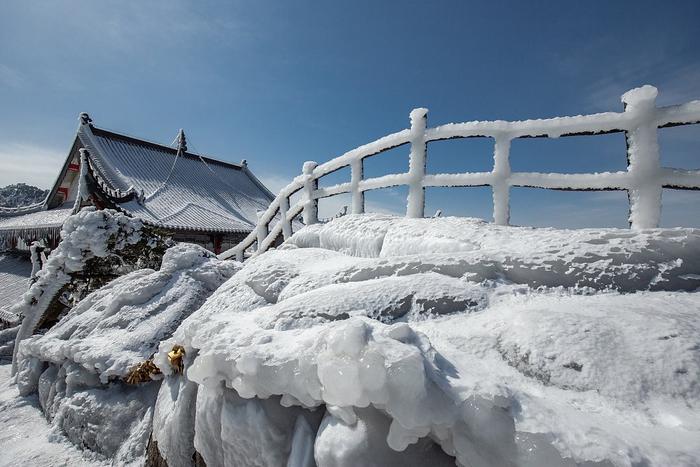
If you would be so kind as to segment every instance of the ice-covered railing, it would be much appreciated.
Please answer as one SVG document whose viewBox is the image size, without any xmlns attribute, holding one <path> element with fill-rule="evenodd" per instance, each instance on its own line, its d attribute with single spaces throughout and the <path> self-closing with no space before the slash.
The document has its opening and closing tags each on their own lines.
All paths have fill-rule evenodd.
<svg viewBox="0 0 700 467">
<path fill-rule="evenodd" d="M 624 111 L 579 116 L 519 121 L 479 121 L 448 124 L 426 129 L 427 109 L 419 108 L 410 113 L 411 127 L 359 147 L 320 165 L 314 162 L 304 162 L 302 173 L 281 191 L 261 216 L 254 231 L 235 247 L 221 254 L 221 258 L 235 257 L 242 261 L 245 251 L 257 243 L 256 255 L 266 251 L 282 233 L 284 240 L 292 235 L 292 220 L 301 213 L 305 225 L 318 223 L 318 200 L 344 193 L 351 193 L 351 212 L 356 214 L 365 212 L 364 191 L 402 185 L 409 186 L 406 217 L 424 217 L 425 187 L 458 187 L 491 186 L 493 193 L 493 217 L 496 224 L 507 225 L 509 221 L 509 194 L 511 186 L 564 190 L 627 190 L 629 197 L 630 209 L 629 222 L 633 230 L 658 227 L 661 211 L 662 188 L 700 190 L 700 171 L 661 167 L 657 138 L 658 128 L 700 123 L 700 101 L 666 107 L 656 107 L 657 88 L 647 85 L 629 91 L 622 96 Z M 628 166 L 626 171 L 570 174 L 511 171 L 509 157 L 511 141 L 517 138 L 543 137 L 556 138 L 565 136 L 606 134 L 621 132 L 626 133 Z M 426 174 L 427 145 L 430 141 L 488 136 L 494 140 L 494 165 L 492 171 L 445 174 Z M 408 172 L 367 179 L 363 178 L 363 159 L 406 144 L 410 144 Z M 318 179 L 345 167 L 351 167 L 350 181 L 323 188 L 318 187 Z M 290 197 L 300 191 L 301 199 L 290 207 Z M 279 212 L 279 222 L 269 227 Z"/>
</svg>

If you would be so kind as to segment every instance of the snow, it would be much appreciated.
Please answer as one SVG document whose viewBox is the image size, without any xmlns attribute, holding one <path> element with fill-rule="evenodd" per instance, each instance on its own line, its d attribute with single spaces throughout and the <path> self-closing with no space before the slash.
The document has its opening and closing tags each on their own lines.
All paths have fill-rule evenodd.
<svg viewBox="0 0 700 467">
<path fill-rule="evenodd" d="M 700 460 L 700 361 L 697 344 L 700 333 L 700 274 L 700 232 L 696 229 L 656 229 L 637 232 L 619 229 L 560 230 L 499 226 L 472 219 L 406 219 L 383 215 L 349 215 L 324 224 L 305 227 L 280 248 L 254 258 L 221 287 L 162 344 L 154 359 L 169 379 L 184 377 L 173 374 L 165 355 L 176 344 L 186 348 L 185 379 L 197 385 L 197 403 L 185 420 L 185 432 L 194 431 L 193 445 L 209 465 L 226 465 L 234 460 L 242 465 L 306 465 L 311 438 L 316 465 L 410 465 L 441 464 L 546 466 L 583 465 L 696 465 Z"/>
<path fill-rule="evenodd" d="M 48 210 L 42 210 L 26 214 L 15 216 L 0 217 L 0 230 L 25 229 L 45 227 L 61 226 L 67 217 L 71 215 L 73 210 L 73 206 Z"/>
<path fill-rule="evenodd" d="M 499 226 L 476 219 L 462 218 L 405 219 L 383 214 L 367 214 L 360 216 L 347 215 L 327 224 L 310 226 L 295 234 L 285 247 L 319 248 L 365 258 L 381 258 L 380 262 L 360 261 L 337 273 L 347 277 L 361 273 L 364 262 L 379 273 L 370 270 L 364 274 L 374 277 L 431 270 L 458 277 L 466 274 L 471 280 L 502 279 L 534 286 L 592 287 L 602 289 L 610 287 L 624 291 L 652 289 L 693 290 L 700 286 L 700 282 L 691 275 L 700 269 L 700 230 L 687 228 L 657 229 L 637 232 L 624 229 L 565 229 Z"/>
<path fill-rule="evenodd" d="M 419 108 L 411 111 L 410 115 L 411 129 L 411 135 L 410 139 L 411 149 L 409 157 L 408 183 L 409 191 L 408 195 L 406 216 L 410 218 L 418 218 L 423 217 L 424 211 L 425 198 L 423 183 L 426 167 L 426 148 L 425 133 L 428 109 L 423 108 Z"/>
<path fill-rule="evenodd" d="M 60 434 L 55 433 L 40 411 L 36 397 L 29 398 L 19 397 L 17 390 L 11 383 L 10 370 L 10 365 L 4 364 L 0 366 L 0 422 L 3 428 L 0 432 L 0 445 L 2 449 L 0 456 L 0 467 L 14 467 L 18 465 L 53 466 L 89 466 L 110 465 L 89 451 L 81 451 Z"/>
<path fill-rule="evenodd" d="M 205 249 L 191 244 L 180 244 L 166 250 L 160 270 L 142 269 L 118 278 L 91 294 L 71 309 L 61 321 L 44 334 L 26 338 L 22 343 L 17 359 L 21 368 L 24 359 L 34 358 L 59 365 L 68 362 L 77 363 L 87 370 L 98 374 L 101 382 L 106 383 L 114 377 L 123 378 L 133 366 L 149 358 L 154 352 L 160 340 L 172 333 L 187 315 L 201 306 L 205 299 L 236 271 L 238 264 L 231 262 L 221 262 Z"/>
<path fill-rule="evenodd" d="M 98 128 L 84 120 L 78 128 L 78 138 L 89 154 L 89 168 L 102 189 L 116 198 L 123 198 L 119 203 L 121 208 L 132 215 L 152 224 L 166 228 L 202 230 L 205 225 L 210 230 L 221 232 L 247 232 L 253 229 L 256 220 L 255 211 L 267 208 L 272 196 L 250 171 L 238 165 L 187 152 L 178 157 L 172 148 L 128 137 Z M 135 194 L 135 199 L 125 196 Z"/>
<path fill-rule="evenodd" d="M 128 246 L 138 243 L 141 239 L 141 221 L 110 210 L 97 211 L 93 208 L 86 208 L 77 214 L 68 218 L 63 225 L 61 233 L 62 241 L 52 253 L 40 272 L 36 276 L 36 280 L 18 303 L 10 309 L 11 313 L 24 317 L 15 343 L 15 355 L 20 341 L 30 336 L 44 315 L 48 306 L 62 287 L 69 283 L 71 273 L 81 271 L 87 262 L 94 257 L 105 257 Z M 17 359 L 13 357 L 13 369 L 16 369 Z M 108 246 L 111 241 L 114 247 Z"/>
<path fill-rule="evenodd" d="M 504 226 L 466 218 L 413 219 L 379 214 L 350 215 L 304 228 L 279 247 L 241 263 L 219 260 L 198 246 L 182 244 L 167 249 L 160 268 L 131 271 L 85 297 L 44 334 L 24 337 L 17 350 L 17 389 L 45 413 L 53 433 L 118 465 L 141 464 L 149 436 L 170 467 L 189 466 L 197 454 L 210 466 L 252 466 L 457 465 L 546 467 L 553 466 L 695 466 L 700 462 L 700 313 L 700 229 L 562 229 Z M 102 252 L 99 242 L 84 250 L 96 213 L 87 212 L 73 227 L 63 250 L 54 252 L 65 269 L 81 268 L 83 251 Z M 164 375 L 137 385 L 124 383 L 132 367 L 151 358 Z M 184 372 L 176 372 L 166 356 L 177 344 L 185 347 Z M 30 450 L 11 454 L 19 460 L 34 455 Z"/>
<path fill-rule="evenodd" d="M 188 314 L 200 307 L 207 297 L 239 268 L 238 263 L 218 261 L 210 252 L 196 245 L 179 244 L 167 250 L 159 270 L 141 269 L 120 277 L 87 296 L 74 307 L 55 325 L 44 334 L 25 337 L 20 343 L 14 362 L 17 368 L 17 386 L 22 395 L 38 394 L 42 409 L 57 431 L 63 433 L 73 442 L 114 460 L 119 465 L 141 462 L 151 431 L 154 408 L 159 389 L 157 383 L 138 386 L 125 384 L 126 377 L 136 365 L 149 359 L 157 349 L 158 343 L 171 334 Z M 164 414 L 165 394 L 157 409 L 158 420 L 174 416 L 175 411 Z"/>
<path fill-rule="evenodd" d="M 508 225 L 509 221 L 509 189 L 508 180 L 511 174 L 509 158 L 509 154 L 511 143 L 510 137 L 504 136 L 499 136 L 495 138 L 494 151 L 494 163 L 493 172 L 494 180 L 492 183 L 493 190 L 494 222 L 499 225 Z"/>
<path fill-rule="evenodd" d="M 662 184 L 659 179 L 661 175 L 659 147 L 657 139 L 657 127 L 655 102 L 658 92 L 656 88 L 648 85 L 629 91 L 621 97 L 625 105 L 625 112 L 634 116 L 637 121 L 636 126 L 627 133 L 628 153 L 628 172 L 632 177 L 629 194 L 630 202 L 630 222 L 633 227 L 639 229 L 657 227 L 661 216 L 661 204 Z"/>
<path fill-rule="evenodd" d="M 19 255 L 5 254 L 0 254 L 0 314 L 7 322 L 12 322 L 16 319 L 16 315 L 8 313 L 11 307 L 22 295 L 29 287 L 29 280 L 32 269 L 32 265 L 28 258 Z"/>
</svg>

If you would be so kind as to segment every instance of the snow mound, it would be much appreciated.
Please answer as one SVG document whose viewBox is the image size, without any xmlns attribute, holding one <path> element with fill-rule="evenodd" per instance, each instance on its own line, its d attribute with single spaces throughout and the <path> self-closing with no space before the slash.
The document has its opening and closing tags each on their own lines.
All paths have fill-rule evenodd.
<svg viewBox="0 0 700 467">
<path fill-rule="evenodd" d="M 188 315 L 201 306 L 210 294 L 235 273 L 240 263 L 219 261 L 213 254 L 196 245 L 179 244 L 166 250 L 159 270 L 141 269 L 120 277 L 87 296 L 74 307 L 54 326 L 44 334 L 32 336 L 21 341 L 17 355 L 17 385 L 22 395 L 37 393 L 44 413 L 56 428 L 76 444 L 110 458 L 118 465 L 135 462 L 140 463 L 151 432 L 151 421 L 159 386 L 158 382 L 135 385 L 126 384 L 123 380 L 134 366 L 149 359 L 157 349 L 160 341 L 168 337 Z"/>
<path fill-rule="evenodd" d="M 700 286 L 700 232 L 691 228 L 633 232 L 613 229 L 575 231 L 499 227 L 468 219 L 402 219 L 379 215 L 341 217 L 328 224 L 306 227 L 280 248 L 249 260 L 164 342 L 153 359 L 166 375 L 172 373 L 166 354 L 175 344 L 186 347 L 185 375 L 167 376 L 157 404 L 164 404 L 154 436 L 169 465 L 186 465 L 195 449 L 208 465 L 398 465 L 450 464 L 488 466 L 697 465 L 700 461 L 700 313 L 700 294 L 690 291 Z M 193 408 L 168 417 L 180 396 Z M 247 449 L 264 446 L 260 452 Z"/>
<path fill-rule="evenodd" d="M 179 244 L 166 251 L 160 270 L 142 269 L 118 278 L 91 294 L 77 305 L 57 324 L 44 334 L 31 337 L 21 343 L 20 360 L 32 357 L 47 362 L 58 364 L 68 361 L 80 364 L 87 370 L 97 373 L 104 384 L 111 379 L 124 377 L 133 366 L 149 358 L 155 351 L 159 342 L 173 332 L 184 318 L 200 307 L 204 300 L 236 271 L 239 263 L 219 261 L 207 250 L 192 244 Z"/>
<path fill-rule="evenodd" d="M 636 231 L 624 229 L 566 229 L 500 226 L 477 219 L 451 217 L 427 219 L 400 218 L 381 214 L 346 215 L 329 223 L 308 226 L 295 234 L 283 247 L 322 248 L 353 256 L 385 259 L 387 264 L 408 264 L 407 258 L 424 269 L 454 267 L 457 274 L 472 273 L 474 280 L 497 277 L 534 286 L 552 286 L 610 288 L 622 291 L 647 290 L 694 290 L 700 287 L 700 277 L 696 274 L 700 267 L 700 229 L 687 228 L 655 229 Z"/>
</svg>

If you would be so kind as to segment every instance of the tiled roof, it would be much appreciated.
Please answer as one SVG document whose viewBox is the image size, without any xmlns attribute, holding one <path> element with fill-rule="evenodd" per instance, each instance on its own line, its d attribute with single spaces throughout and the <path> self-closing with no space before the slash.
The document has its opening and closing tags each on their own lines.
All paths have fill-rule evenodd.
<svg viewBox="0 0 700 467">
<path fill-rule="evenodd" d="M 9 312 L 10 307 L 15 304 L 27 290 L 29 286 L 29 277 L 31 273 L 32 266 L 28 258 L 8 254 L 0 255 L 0 318 L 6 322 L 11 323 L 18 318 Z"/>
<path fill-rule="evenodd" d="M 63 175 L 77 150 L 87 148 L 91 172 L 105 192 L 124 211 L 151 224 L 165 228 L 227 233 L 252 231 L 257 220 L 257 211 L 265 210 L 274 197 L 249 170 L 246 164 L 234 164 L 187 152 L 179 152 L 174 148 L 142 140 L 94 127 L 88 117 L 83 113 L 75 142 L 55 186 L 43 204 L 27 208 L 0 213 L 0 231 L 22 231 L 60 227 L 73 208 L 73 201 L 65 201 L 58 207 L 46 210 L 61 183 Z"/>
<path fill-rule="evenodd" d="M 257 211 L 266 209 L 273 196 L 252 174 L 245 165 L 228 163 L 186 152 L 178 158 L 176 149 L 128 137 L 96 128 L 90 125 L 81 125 L 78 135 L 85 148 L 89 150 L 91 163 L 108 186 L 121 192 L 134 191 L 138 197 L 119 205 L 128 212 L 150 223 L 164 227 L 226 232 L 248 232 L 252 230 L 257 219 Z"/>
</svg>

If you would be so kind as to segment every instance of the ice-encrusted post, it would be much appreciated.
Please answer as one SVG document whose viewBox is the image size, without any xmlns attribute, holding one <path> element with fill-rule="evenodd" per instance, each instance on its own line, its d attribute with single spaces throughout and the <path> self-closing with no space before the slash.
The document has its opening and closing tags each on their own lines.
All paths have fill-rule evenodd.
<svg viewBox="0 0 700 467">
<path fill-rule="evenodd" d="M 495 137 L 494 150 L 494 167 L 492 172 L 493 176 L 492 186 L 493 210 L 494 223 L 498 225 L 508 225 L 509 221 L 509 179 L 511 172 L 509 158 L 509 154 L 511 143 L 511 137 L 507 135 L 498 135 Z"/>
<path fill-rule="evenodd" d="M 310 225 L 318 222 L 318 200 L 313 198 L 313 192 L 318 189 L 318 180 L 313 177 L 313 170 L 317 167 L 317 163 L 313 161 L 306 161 L 303 165 L 304 186 L 302 195 L 303 199 L 303 209 L 302 216 L 305 225 Z"/>
<path fill-rule="evenodd" d="M 629 221 L 632 229 L 656 228 L 659 224 L 661 209 L 662 183 L 660 177 L 661 173 L 659 149 L 657 138 L 656 99 L 658 92 L 656 88 L 650 85 L 646 85 L 623 94 L 621 99 L 625 106 L 625 112 L 631 114 L 634 124 L 626 133 L 628 153 L 628 171 L 631 176 L 631 183 L 628 192 L 630 207 Z"/>
<path fill-rule="evenodd" d="M 269 233 L 268 223 L 262 221 L 264 213 L 264 211 L 258 211 L 257 214 L 258 221 L 255 228 L 256 232 L 257 242 L 257 247 L 258 251 L 261 251 L 263 243 L 265 239 Z"/>
<path fill-rule="evenodd" d="M 363 178 L 363 161 L 360 157 L 351 162 L 351 179 L 350 183 L 351 187 L 352 214 L 363 214 L 365 210 L 365 200 L 364 193 L 359 186 Z"/>
<path fill-rule="evenodd" d="M 410 130 L 410 141 L 411 147 L 409 159 L 409 168 L 408 172 L 409 180 L 409 189 L 407 203 L 407 217 L 416 218 L 422 218 L 424 215 L 425 199 L 425 192 L 423 183 L 426 167 L 426 157 L 427 147 L 425 137 L 425 133 L 428 109 L 424 108 L 418 108 L 411 111 L 410 116 L 411 127 Z"/>
<path fill-rule="evenodd" d="M 282 223 L 282 227 L 283 239 L 286 240 L 292 235 L 292 228 L 290 219 L 288 219 L 289 203 L 289 197 L 283 196 L 280 200 L 280 205 L 279 209 L 280 215 L 280 222 Z"/>
<path fill-rule="evenodd" d="M 73 214 L 77 213 L 80 209 L 82 202 L 89 200 L 89 192 L 87 184 L 88 162 L 88 151 L 82 147 L 79 151 L 80 157 L 80 169 L 78 183 L 78 195 L 75 200 L 73 210 Z"/>
</svg>

